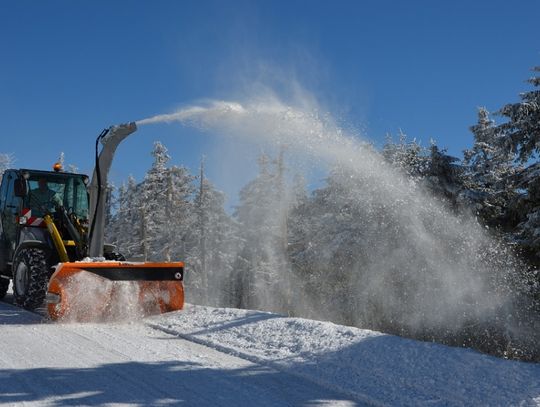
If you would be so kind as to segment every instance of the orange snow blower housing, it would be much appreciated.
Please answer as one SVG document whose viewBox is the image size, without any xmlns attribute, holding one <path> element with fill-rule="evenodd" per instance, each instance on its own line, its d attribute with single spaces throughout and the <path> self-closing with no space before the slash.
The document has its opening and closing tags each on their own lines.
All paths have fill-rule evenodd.
<svg viewBox="0 0 540 407">
<path fill-rule="evenodd" d="M 183 262 L 171 263 L 142 263 L 120 262 L 69 262 L 59 264 L 50 280 L 46 297 L 48 313 L 51 319 L 87 320 L 100 320 L 108 317 L 118 311 L 110 308 L 127 305 L 120 303 L 116 304 L 114 300 L 117 288 L 114 282 L 128 282 L 135 283 L 135 292 L 128 293 L 138 296 L 135 300 L 129 299 L 131 303 L 135 302 L 139 312 L 145 315 L 179 310 L 183 308 L 184 300 L 184 292 L 182 283 L 184 266 Z M 85 283 L 90 281 L 93 288 L 91 293 L 84 292 L 87 288 Z M 85 295 L 93 304 L 89 308 L 84 300 Z M 88 274 L 85 279 L 80 273 Z"/>
<path fill-rule="evenodd" d="M 182 262 L 129 262 L 110 245 L 104 243 L 106 186 L 108 174 L 115 151 L 120 142 L 137 129 L 135 122 L 105 129 L 96 139 L 96 163 L 91 183 L 87 175 L 62 172 L 61 165 L 54 165 L 54 171 L 28 170 L 8 170 L 4 173 L 0 187 L 0 278 L 0 300 L 6 294 L 10 280 L 13 280 L 13 297 L 16 304 L 30 310 L 38 309 L 46 302 L 49 317 L 54 320 L 86 321 L 106 319 L 130 308 L 136 315 L 159 313 L 183 309 L 184 300 L 183 280 L 184 266 Z"/>
</svg>

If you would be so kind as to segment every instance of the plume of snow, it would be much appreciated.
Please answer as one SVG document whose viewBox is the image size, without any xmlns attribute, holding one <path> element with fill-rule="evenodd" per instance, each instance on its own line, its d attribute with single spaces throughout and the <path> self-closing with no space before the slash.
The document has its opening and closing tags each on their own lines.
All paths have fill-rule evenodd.
<svg viewBox="0 0 540 407">
<path fill-rule="evenodd" d="M 413 305 L 399 315 L 408 327 L 460 327 L 471 319 L 492 318 L 496 311 L 508 306 L 509 298 L 499 283 L 511 275 L 512 260 L 506 251 L 498 252 L 498 246 L 474 220 L 463 219 L 452 214 L 441 203 L 419 188 L 413 188 L 407 178 L 388 166 L 360 135 L 348 133 L 338 126 L 330 115 L 322 112 L 310 96 L 297 100 L 293 107 L 271 94 L 242 102 L 218 100 L 187 107 L 170 114 L 160 115 L 138 121 L 138 125 L 176 122 L 235 140 L 242 140 L 257 144 L 286 145 L 293 155 L 323 166 L 338 165 L 369 180 L 364 189 L 354 192 L 360 205 L 365 201 L 376 200 L 379 204 L 392 206 L 392 219 L 398 223 L 402 239 L 397 245 L 386 240 L 376 233 L 361 238 L 374 239 L 366 244 L 371 248 L 367 263 L 343 272 L 358 297 L 358 308 L 369 306 L 363 298 L 375 298 L 378 311 L 388 317 L 401 309 L 402 296 L 395 295 L 396 287 L 388 284 L 389 270 L 397 270 L 409 289 L 413 286 L 413 292 L 409 293 Z M 318 304 L 307 302 L 295 305 L 302 311 L 309 310 L 316 316 Z M 431 281 L 437 281 L 437 290 L 429 292 Z M 290 270 L 282 269 L 282 273 L 290 274 Z"/>
</svg>

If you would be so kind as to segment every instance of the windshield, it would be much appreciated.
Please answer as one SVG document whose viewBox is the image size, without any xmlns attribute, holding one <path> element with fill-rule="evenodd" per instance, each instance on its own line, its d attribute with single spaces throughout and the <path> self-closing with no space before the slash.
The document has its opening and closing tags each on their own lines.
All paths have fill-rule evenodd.
<svg viewBox="0 0 540 407">
<path fill-rule="evenodd" d="M 24 206 L 32 209 L 33 216 L 43 217 L 47 212 L 54 213 L 57 206 L 63 206 L 69 213 L 73 213 L 80 219 L 88 219 L 88 196 L 86 186 L 83 181 L 83 177 L 79 175 L 55 174 L 31 174 L 28 180 L 28 194 L 25 198 Z"/>
</svg>

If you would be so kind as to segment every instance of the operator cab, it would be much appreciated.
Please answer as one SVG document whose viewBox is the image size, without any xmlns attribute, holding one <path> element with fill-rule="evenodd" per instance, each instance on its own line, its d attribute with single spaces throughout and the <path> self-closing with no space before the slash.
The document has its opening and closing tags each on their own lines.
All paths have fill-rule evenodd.
<svg viewBox="0 0 540 407">
<path fill-rule="evenodd" d="M 26 240 L 40 240 L 51 246 L 50 239 L 46 231 L 43 217 L 48 214 L 57 219 L 67 216 L 77 219 L 79 225 L 86 227 L 89 213 L 89 201 L 87 189 L 88 176 L 81 174 L 23 169 L 17 170 L 11 169 L 5 171 L 0 187 L 0 278 L 11 275 L 11 261 L 18 246 Z M 59 227 L 67 223 L 60 220 Z"/>
<path fill-rule="evenodd" d="M 88 182 L 88 176 L 79 174 L 26 170 L 21 170 L 20 173 L 26 181 L 26 194 L 23 199 L 23 207 L 32 210 L 32 216 L 37 217 L 42 217 L 47 213 L 55 213 L 57 207 L 63 207 L 69 214 L 73 214 L 80 220 L 88 220 L 88 195 L 86 186 Z"/>
</svg>

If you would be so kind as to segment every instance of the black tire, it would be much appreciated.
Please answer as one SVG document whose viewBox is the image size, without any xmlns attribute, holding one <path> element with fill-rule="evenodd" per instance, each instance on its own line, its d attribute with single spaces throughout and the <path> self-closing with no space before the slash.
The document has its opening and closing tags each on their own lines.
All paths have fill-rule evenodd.
<svg viewBox="0 0 540 407">
<path fill-rule="evenodd" d="M 45 251 L 39 248 L 31 248 L 22 249 L 16 256 L 13 263 L 13 294 L 15 304 L 29 310 L 33 310 L 41 306 L 45 299 L 49 277 L 49 268 L 46 261 L 46 255 Z"/>
<path fill-rule="evenodd" d="M 5 279 L 1 277 L 0 278 L 0 300 L 4 298 L 8 290 L 10 281 L 9 279 Z"/>
<path fill-rule="evenodd" d="M 126 261 L 126 259 L 124 255 L 118 252 L 107 252 L 109 253 L 104 253 L 104 257 L 106 260 L 115 261 Z"/>
</svg>

